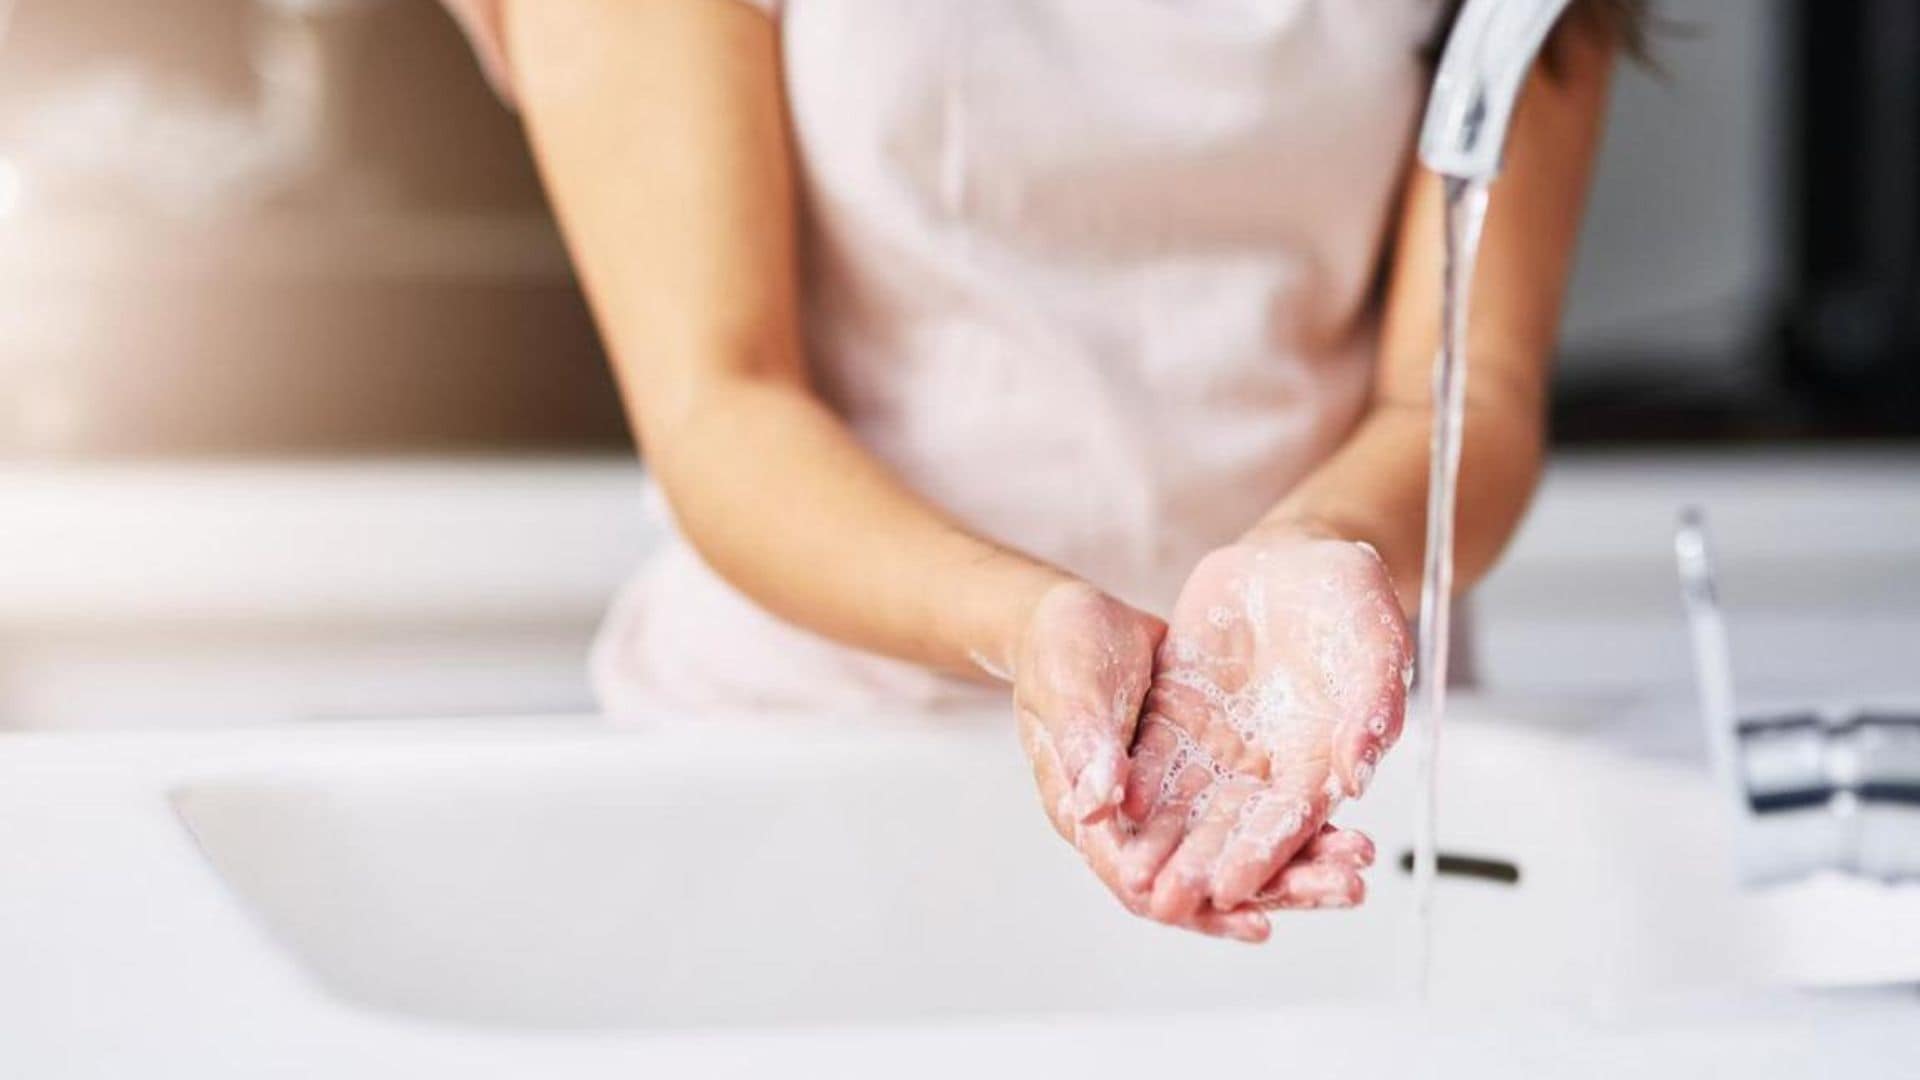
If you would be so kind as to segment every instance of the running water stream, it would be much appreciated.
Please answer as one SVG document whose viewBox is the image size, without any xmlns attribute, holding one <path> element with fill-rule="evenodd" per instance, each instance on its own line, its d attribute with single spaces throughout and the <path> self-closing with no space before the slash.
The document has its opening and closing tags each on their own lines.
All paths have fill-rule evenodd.
<svg viewBox="0 0 1920 1080">
<path fill-rule="evenodd" d="M 1486 183 L 1448 177 L 1445 181 L 1445 237 L 1441 344 L 1435 363 L 1432 388 L 1434 421 L 1431 440 L 1425 558 L 1418 633 L 1419 694 L 1414 728 L 1417 777 L 1413 869 L 1415 917 L 1418 921 L 1413 972 L 1415 992 L 1422 1000 L 1428 995 L 1432 964 L 1433 886 L 1437 863 L 1436 831 L 1438 751 L 1447 693 L 1457 483 L 1464 432 L 1465 389 L 1468 372 L 1466 349 L 1471 287 L 1488 197 Z"/>
</svg>

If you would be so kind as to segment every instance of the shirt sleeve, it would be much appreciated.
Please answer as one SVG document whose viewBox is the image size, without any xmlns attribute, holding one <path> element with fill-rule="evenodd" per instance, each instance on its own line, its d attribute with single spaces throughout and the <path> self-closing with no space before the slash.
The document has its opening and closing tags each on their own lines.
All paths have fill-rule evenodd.
<svg viewBox="0 0 1920 1080">
<path fill-rule="evenodd" d="M 473 46 L 483 71 L 496 91 L 503 99 L 512 102 L 511 70 L 502 31 L 502 0 L 442 0 Z M 773 17 L 778 18 L 785 0 L 736 0 Z"/>
</svg>

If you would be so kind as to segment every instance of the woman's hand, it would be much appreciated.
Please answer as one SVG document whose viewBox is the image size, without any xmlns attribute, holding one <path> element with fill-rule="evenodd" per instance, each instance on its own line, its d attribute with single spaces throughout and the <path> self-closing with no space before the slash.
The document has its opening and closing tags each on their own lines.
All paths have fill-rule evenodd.
<svg viewBox="0 0 1920 1080">
<path fill-rule="evenodd" d="M 1044 809 L 1057 832 L 1081 851 L 1093 871 L 1131 912 L 1145 914 L 1146 892 L 1125 886 L 1121 878 L 1122 855 L 1129 840 L 1128 830 L 1116 813 L 1124 797 L 1128 757 L 1141 707 L 1152 678 L 1155 651 L 1167 630 L 1163 622 L 1080 582 L 1067 580 L 1042 594 L 1018 643 L 1011 665 L 1021 741 L 1032 765 Z M 1266 936 L 1265 919 L 1256 912 L 1231 913 L 1197 912 L 1180 923 L 1207 933 L 1257 942 Z"/>
<path fill-rule="evenodd" d="M 1117 812 L 1123 802 L 1137 722 L 1153 676 L 1155 654 L 1167 631 L 1164 623 L 1080 582 L 1066 582 L 1049 589 L 1038 602 L 1016 649 L 1013 668 L 1020 737 L 1033 767 L 1042 803 L 1056 831 L 1080 851 L 1096 875 L 1130 912 L 1149 915 L 1151 875 L 1143 880 L 1126 872 L 1140 861 L 1129 853 L 1137 841 L 1133 824 Z M 1207 934 L 1251 942 L 1264 941 L 1269 929 L 1262 907 L 1316 905 L 1373 860 L 1373 845 L 1359 833 L 1329 827 L 1316 831 L 1292 861 L 1274 873 L 1259 899 L 1231 911 L 1200 907 L 1160 921 Z"/>
<path fill-rule="evenodd" d="M 1013 661 L 1014 695 L 1024 745 L 1037 768 L 1045 760 L 1063 789 L 1049 794 L 1048 814 L 1070 837 L 1070 828 L 1109 820 L 1123 801 L 1128 758 L 1141 708 L 1152 678 L 1155 653 L 1167 629 L 1163 622 L 1078 581 L 1066 581 L 1047 590 L 1038 601 L 1017 646 Z"/>
<path fill-rule="evenodd" d="M 1253 904 L 1265 907 L 1352 906 L 1364 896 L 1357 866 L 1335 860 L 1292 861 L 1321 842 L 1323 824 L 1338 801 L 1364 792 L 1381 757 L 1400 732 L 1411 661 L 1407 628 L 1385 566 L 1365 545 L 1287 530 L 1219 550 L 1204 559 L 1188 580 L 1161 646 L 1121 809 L 1140 829 L 1123 856 L 1122 881 L 1148 893 L 1148 914 L 1174 923 Z"/>
</svg>

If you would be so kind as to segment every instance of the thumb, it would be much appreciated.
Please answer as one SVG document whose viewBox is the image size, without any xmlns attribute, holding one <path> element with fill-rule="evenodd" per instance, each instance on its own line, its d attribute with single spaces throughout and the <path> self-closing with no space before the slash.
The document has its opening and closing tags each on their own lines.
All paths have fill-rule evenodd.
<svg viewBox="0 0 1920 1080">
<path fill-rule="evenodd" d="M 1084 825 L 1099 822 L 1109 818 L 1123 799 L 1128 761 L 1120 730 L 1110 717 L 1082 714 L 1067 721 L 1057 739 L 1060 745 L 1063 766 L 1072 779 L 1074 815 Z"/>
<path fill-rule="evenodd" d="M 1091 737 L 1089 748 L 1075 782 L 1076 808 L 1083 823 L 1104 821 L 1118 811 L 1123 802 L 1131 763 L 1130 756 L 1154 673 L 1154 659 L 1167 629 L 1164 621 L 1143 614 L 1129 632 L 1130 640 L 1118 643 L 1117 655 L 1104 716 L 1096 713 L 1088 718 L 1089 726 L 1103 730 Z"/>
</svg>

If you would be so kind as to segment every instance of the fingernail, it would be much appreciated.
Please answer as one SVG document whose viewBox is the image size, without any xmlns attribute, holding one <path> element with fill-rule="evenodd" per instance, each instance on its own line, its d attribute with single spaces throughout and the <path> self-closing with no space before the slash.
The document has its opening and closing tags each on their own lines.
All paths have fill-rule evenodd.
<svg viewBox="0 0 1920 1080">
<path fill-rule="evenodd" d="M 1083 821 L 1088 821 L 1098 814 L 1103 807 L 1095 791 L 1095 785 L 1084 773 L 1074 793 L 1074 803 L 1077 817 Z"/>
<path fill-rule="evenodd" d="M 1124 886 L 1131 892 L 1145 894 L 1153 882 L 1157 868 L 1149 859 L 1143 849 L 1135 843 L 1129 843 L 1118 860 L 1118 870 Z"/>
<path fill-rule="evenodd" d="M 1082 771 L 1075 786 L 1075 804 L 1080 818 L 1084 821 L 1101 815 L 1120 803 L 1124 791 L 1115 776 L 1115 765 L 1110 755 L 1102 753 L 1094 756 Z"/>
<path fill-rule="evenodd" d="M 1369 788 L 1374 776 L 1375 770 L 1373 765 L 1363 760 L 1354 770 L 1354 777 L 1355 797 L 1363 796 Z"/>
<path fill-rule="evenodd" d="M 1270 930 L 1267 922 L 1263 917 L 1258 919 L 1238 920 L 1229 921 L 1226 928 L 1227 935 L 1233 940 L 1250 944 L 1258 944 L 1265 941 Z"/>
</svg>

